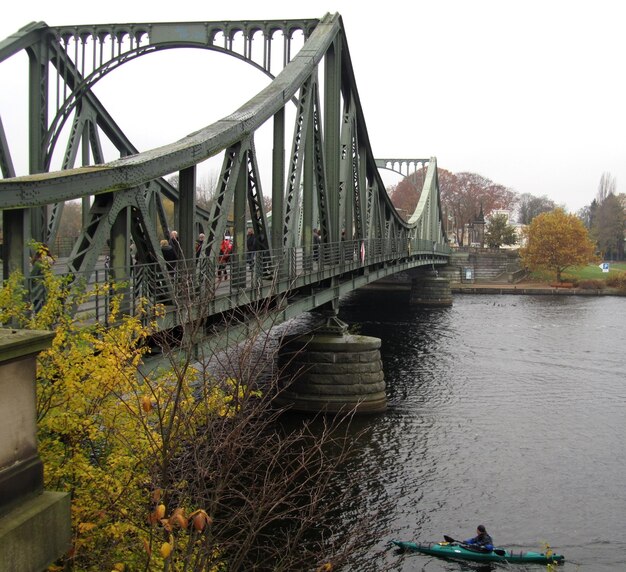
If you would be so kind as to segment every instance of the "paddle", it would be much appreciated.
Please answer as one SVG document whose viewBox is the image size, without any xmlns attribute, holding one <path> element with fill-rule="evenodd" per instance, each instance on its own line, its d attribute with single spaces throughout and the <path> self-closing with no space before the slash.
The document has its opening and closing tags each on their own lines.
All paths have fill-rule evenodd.
<svg viewBox="0 0 626 572">
<path fill-rule="evenodd" d="M 446 542 L 459 544 L 464 547 L 471 546 L 473 545 L 468 545 L 462 541 L 456 540 L 451 537 L 444 535 L 444 538 Z M 496 555 L 501 556 L 505 556 L 506 552 L 506 551 L 502 549 L 494 548 L 493 551 Z"/>
</svg>

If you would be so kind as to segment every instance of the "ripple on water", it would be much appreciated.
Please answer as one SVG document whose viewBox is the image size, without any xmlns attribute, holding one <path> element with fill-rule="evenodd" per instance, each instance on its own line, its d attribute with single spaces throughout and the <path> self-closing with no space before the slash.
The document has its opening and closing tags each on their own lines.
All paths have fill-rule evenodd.
<svg viewBox="0 0 626 572">
<path fill-rule="evenodd" d="M 411 309 L 391 295 L 384 299 L 356 293 L 342 307 L 340 318 L 359 325 L 362 334 L 380 337 L 390 410 L 367 420 L 370 428 L 363 446 L 368 452 L 359 459 L 366 466 L 375 495 L 394 502 L 373 525 L 382 539 L 352 570 L 460 570 L 459 566 L 417 555 L 401 556 L 381 548 L 390 537 L 438 540 L 444 534 L 470 536 L 479 520 L 489 525 L 497 541 L 521 549 L 541 549 L 541 542 L 548 541 L 580 569 L 601 572 L 626 568 L 626 548 L 614 531 L 621 531 L 626 507 L 626 453 L 623 436 L 626 432 L 626 386 L 623 373 L 623 348 L 626 299 L 522 296 L 456 296 L 452 308 L 437 310 Z M 377 503 L 373 497 L 368 511 Z"/>
</svg>

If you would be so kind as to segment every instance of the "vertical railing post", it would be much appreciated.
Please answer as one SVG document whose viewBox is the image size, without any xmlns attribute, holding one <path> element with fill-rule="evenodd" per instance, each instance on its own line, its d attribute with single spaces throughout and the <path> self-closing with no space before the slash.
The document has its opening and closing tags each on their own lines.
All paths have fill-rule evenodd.
<svg viewBox="0 0 626 572">
<path fill-rule="evenodd" d="M 302 215 L 302 250 L 303 256 L 302 260 L 304 272 L 309 273 L 312 268 L 313 234 L 312 232 L 313 226 L 314 198 L 315 189 L 314 180 L 314 115 L 312 111 L 309 114 L 309 123 L 306 133 L 306 137 L 304 153 L 303 178 Z M 313 105 L 313 98 L 311 98 L 311 108 Z"/>
<path fill-rule="evenodd" d="M 196 181 L 197 166 L 195 165 L 179 171 L 179 208 L 178 212 L 179 222 L 178 237 L 184 260 L 178 260 L 177 277 L 178 295 L 184 295 L 186 305 L 192 300 L 195 289 L 195 239 Z"/>
<path fill-rule="evenodd" d="M 131 310 L 130 291 L 128 284 L 130 279 L 130 207 L 125 207 L 120 211 L 111 228 L 109 249 L 110 253 L 109 262 L 110 278 L 116 282 L 116 284 L 125 283 L 124 294 L 124 301 L 121 310 L 123 314 L 129 314 Z M 121 293 L 120 289 L 117 293 Z"/>
</svg>

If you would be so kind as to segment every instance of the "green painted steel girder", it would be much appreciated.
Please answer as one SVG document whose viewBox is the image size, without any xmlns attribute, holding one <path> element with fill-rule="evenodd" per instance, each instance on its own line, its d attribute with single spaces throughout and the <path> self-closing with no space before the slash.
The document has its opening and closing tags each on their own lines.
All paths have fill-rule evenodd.
<svg viewBox="0 0 626 572">
<path fill-rule="evenodd" d="M 365 244 L 382 240 L 401 245 L 414 238 L 444 246 L 435 159 L 416 160 L 429 167 L 418 208 L 408 222 L 399 217 L 388 196 L 377 168 L 382 165 L 373 156 L 341 17 L 332 13 L 318 20 L 93 25 L 49 27 L 42 23 L 30 25 L 0 44 L 0 62 L 24 49 L 31 55 L 31 174 L 15 177 L 12 169 L 11 152 L 0 122 L 0 154 L 4 179 L 0 180 L 0 206 L 8 223 L 25 237 L 38 226 L 42 218 L 7 215 L 30 208 L 47 213 L 48 235 L 53 235 L 59 210 L 50 206 L 81 198 L 90 211 L 84 214 L 84 228 L 71 254 L 70 267 L 75 272 L 91 272 L 108 242 L 117 260 L 127 261 L 131 235 L 137 248 L 138 263 L 162 259 L 158 239 L 169 230 L 161 198 L 173 201 L 185 252 L 190 253 L 198 220 L 207 234 L 203 254 L 215 261 L 228 218 L 234 212 L 235 253 L 245 254 L 245 229 L 250 223 L 270 257 L 280 259 L 282 248 L 311 248 L 313 226 L 319 226 L 324 244 L 338 243 L 343 228 Z M 139 153 L 90 89 L 97 81 L 124 63 L 158 50 L 194 47 L 223 52 L 246 61 L 274 79 L 269 85 L 233 113 L 173 143 Z M 201 161 L 222 154 L 224 160 L 212 209 L 204 211 L 195 204 L 195 170 Z M 258 163 L 255 145 L 256 131 L 269 120 L 274 121 L 272 165 Z M 68 90 L 55 116 L 48 118 L 47 81 L 53 68 Z M 45 172 L 66 120 L 73 122 L 66 142 L 62 172 Z M 284 68 L 274 76 L 271 48 L 275 34 L 284 35 Z M 271 169 L 272 214 L 265 212 L 260 173 Z M 100 143 L 100 132 L 113 142 L 121 157 L 106 163 Z M 93 42 L 94 64 L 90 66 L 72 52 Z M 287 139 L 286 107 L 297 105 L 291 140 Z M 292 53 L 291 40 L 297 30 L 306 40 L 296 55 Z M 110 55 L 97 54 L 99 43 L 108 41 L 116 44 Z M 179 172 L 179 188 L 174 188 L 162 178 Z M 318 75 L 321 63 L 325 70 L 322 95 Z M 8 253 L 16 268 L 17 246 Z M 243 48 L 237 52 L 235 39 L 243 35 Z M 254 53 L 261 36 L 262 59 Z M 81 151 L 82 167 L 74 167 Z"/>
</svg>

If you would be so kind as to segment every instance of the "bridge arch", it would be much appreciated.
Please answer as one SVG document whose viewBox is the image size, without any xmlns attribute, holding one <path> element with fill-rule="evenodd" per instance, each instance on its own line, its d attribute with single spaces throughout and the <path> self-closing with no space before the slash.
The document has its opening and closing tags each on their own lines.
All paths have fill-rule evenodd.
<svg viewBox="0 0 626 572">
<path fill-rule="evenodd" d="M 81 104 L 83 95 L 91 90 L 104 77 L 121 66 L 140 57 L 166 50 L 185 49 L 200 49 L 228 55 L 246 63 L 264 74 L 272 80 L 276 77 L 271 71 L 271 43 L 277 34 L 283 34 L 283 68 L 291 59 L 293 35 L 300 31 L 304 38 L 310 31 L 310 24 L 306 22 L 285 22 L 281 24 L 236 22 L 230 23 L 205 23 L 206 35 L 195 35 L 169 34 L 158 24 L 99 25 L 87 27 L 65 27 L 53 29 L 47 33 L 49 48 L 57 53 L 50 59 L 59 74 L 66 75 L 68 67 L 73 67 L 72 74 L 67 77 L 70 89 L 61 105 L 57 104 L 57 109 L 44 138 L 44 172 L 50 169 L 53 154 L 63 128 L 73 112 Z M 258 34 L 263 38 L 264 51 L 261 64 L 253 58 L 252 44 Z M 91 71 L 87 74 L 85 49 L 91 42 L 92 62 Z M 243 34 L 243 51 L 239 52 L 234 48 L 237 34 Z M 107 40 L 111 46 L 111 53 L 108 58 L 104 56 Z M 222 46 L 216 43 L 221 34 L 224 40 Z M 73 45 L 74 57 L 69 56 Z M 129 38 L 129 47 L 124 43 Z M 64 168 L 72 167 L 64 163 Z"/>
</svg>

